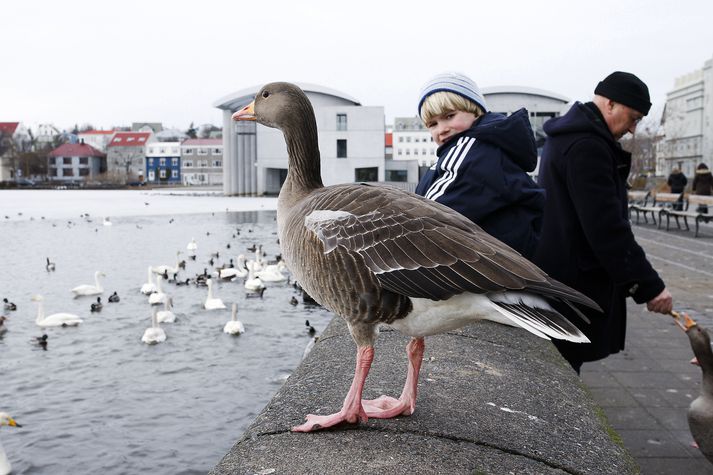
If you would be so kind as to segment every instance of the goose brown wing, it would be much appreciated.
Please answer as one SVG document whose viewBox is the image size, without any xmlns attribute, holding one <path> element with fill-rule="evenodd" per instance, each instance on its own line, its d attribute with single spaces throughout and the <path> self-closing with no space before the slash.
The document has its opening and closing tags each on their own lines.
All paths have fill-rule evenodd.
<svg viewBox="0 0 713 475">
<path fill-rule="evenodd" d="M 389 187 L 362 185 L 341 185 L 319 189 L 310 198 L 305 224 L 323 243 L 325 253 L 336 252 L 358 253 L 385 289 L 404 295 L 441 300 L 463 292 L 480 293 L 531 288 L 539 294 L 596 306 L 593 302 L 577 292 L 551 279 L 542 271 L 509 247 L 494 238 L 460 214 L 438 203 L 408 192 Z"/>
</svg>

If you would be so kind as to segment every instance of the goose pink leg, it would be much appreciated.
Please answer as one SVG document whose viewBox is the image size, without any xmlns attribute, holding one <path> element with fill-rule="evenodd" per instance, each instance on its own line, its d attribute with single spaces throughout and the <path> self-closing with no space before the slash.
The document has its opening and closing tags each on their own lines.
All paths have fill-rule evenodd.
<svg viewBox="0 0 713 475">
<path fill-rule="evenodd" d="M 417 394 L 417 383 L 425 347 L 424 338 L 413 338 L 407 346 L 407 351 L 409 362 L 407 377 L 402 393 L 399 399 L 385 395 L 373 400 L 362 400 L 362 404 L 368 417 L 385 419 L 394 417 L 400 415 L 411 415 L 415 410 Z"/>
<path fill-rule="evenodd" d="M 306 416 L 307 422 L 301 425 L 293 427 L 291 431 L 300 432 L 308 432 L 325 428 L 330 427 L 343 422 L 353 423 L 360 422 L 365 422 L 369 419 L 362 406 L 361 398 L 365 381 L 368 375 L 374 356 L 374 348 L 369 346 L 364 347 L 358 347 L 355 373 L 353 381 L 349 391 L 339 412 L 325 416 L 310 414 Z"/>
</svg>

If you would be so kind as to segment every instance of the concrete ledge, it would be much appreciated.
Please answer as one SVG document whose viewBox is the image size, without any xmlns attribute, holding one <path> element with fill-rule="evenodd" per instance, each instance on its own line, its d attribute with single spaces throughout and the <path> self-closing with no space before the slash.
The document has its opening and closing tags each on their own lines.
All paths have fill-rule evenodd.
<svg viewBox="0 0 713 475">
<path fill-rule="evenodd" d="M 417 473 L 616 474 L 638 474 L 636 463 L 621 445 L 579 379 L 550 343 L 519 329 L 483 322 L 452 333 L 427 338 L 416 411 L 412 416 L 386 420 L 371 419 L 365 424 L 306 434 L 291 433 L 290 428 L 301 423 L 307 413 L 329 414 L 340 408 L 352 379 L 355 361 L 355 346 L 342 319 L 334 318 L 308 358 L 301 364 L 232 449 L 210 473 L 216 474 L 294 473 L 347 474 L 362 473 L 409 474 Z M 373 368 L 366 382 L 364 398 L 375 398 L 382 394 L 399 396 L 405 379 L 407 363 L 405 348 L 408 338 L 394 331 L 382 331 L 377 343 Z"/>
</svg>

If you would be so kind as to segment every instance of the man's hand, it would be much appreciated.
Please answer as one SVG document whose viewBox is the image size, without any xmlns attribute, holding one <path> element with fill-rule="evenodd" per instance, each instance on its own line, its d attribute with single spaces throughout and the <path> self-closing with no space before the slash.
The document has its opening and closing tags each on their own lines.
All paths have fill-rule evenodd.
<svg viewBox="0 0 713 475">
<path fill-rule="evenodd" d="M 648 302 L 647 303 L 647 308 L 649 311 L 664 314 L 670 313 L 673 307 L 672 304 L 672 296 L 668 290 L 666 288 L 657 296 Z"/>
</svg>

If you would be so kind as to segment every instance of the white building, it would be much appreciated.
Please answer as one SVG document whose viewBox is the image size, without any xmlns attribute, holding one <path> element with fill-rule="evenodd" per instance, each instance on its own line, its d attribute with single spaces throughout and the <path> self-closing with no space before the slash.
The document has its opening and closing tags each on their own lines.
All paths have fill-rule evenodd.
<svg viewBox="0 0 713 475">
<path fill-rule="evenodd" d="M 384 109 L 379 106 L 361 106 L 357 100 L 343 93 L 318 85 L 299 83 L 300 87 L 305 91 L 314 108 L 319 136 L 322 178 L 325 185 L 363 181 L 384 181 L 384 160 L 385 137 L 384 132 Z M 260 88 L 256 86 L 235 92 L 216 101 L 213 106 L 223 110 L 224 178 L 223 188 L 226 195 L 257 195 L 278 193 L 287 173 L 287 151 L 282 132 L 251 122 L 233 122 L 230 115 L 252 101 Z"/>
<path fill-rule="evenodd" d="M 668 176 L 672 168 L 677 167 L 689 178 L 694 176 L 696 167 L 699 163 L 704 162 L 710 166 L 713 159 L 713 102 L 712 98 L 713 88 L 713 59 L 709 59 L 704 64 L 703 68 L 682 76 L 675 79 L 673 89 L 667 93 L 667 98 L 662 119 L 661 135 L 657 147 L 656 175 Z"/>
<path fill-rule="evenodd" d="M 108 144 L 109 144 L 114 134 L 114 130 L 92 130 L 90 131 L 80 132 L 77 136 L 79 140 L 106 154 Z"/>
<path fill-rule="evenodd" d="M 182 183 L 185 185 L 220 185 L 224 183 L 223 168 L 223 143 L 222 139 L 189 139 L 181 142 L 181 169 Z"/>
</svg>

